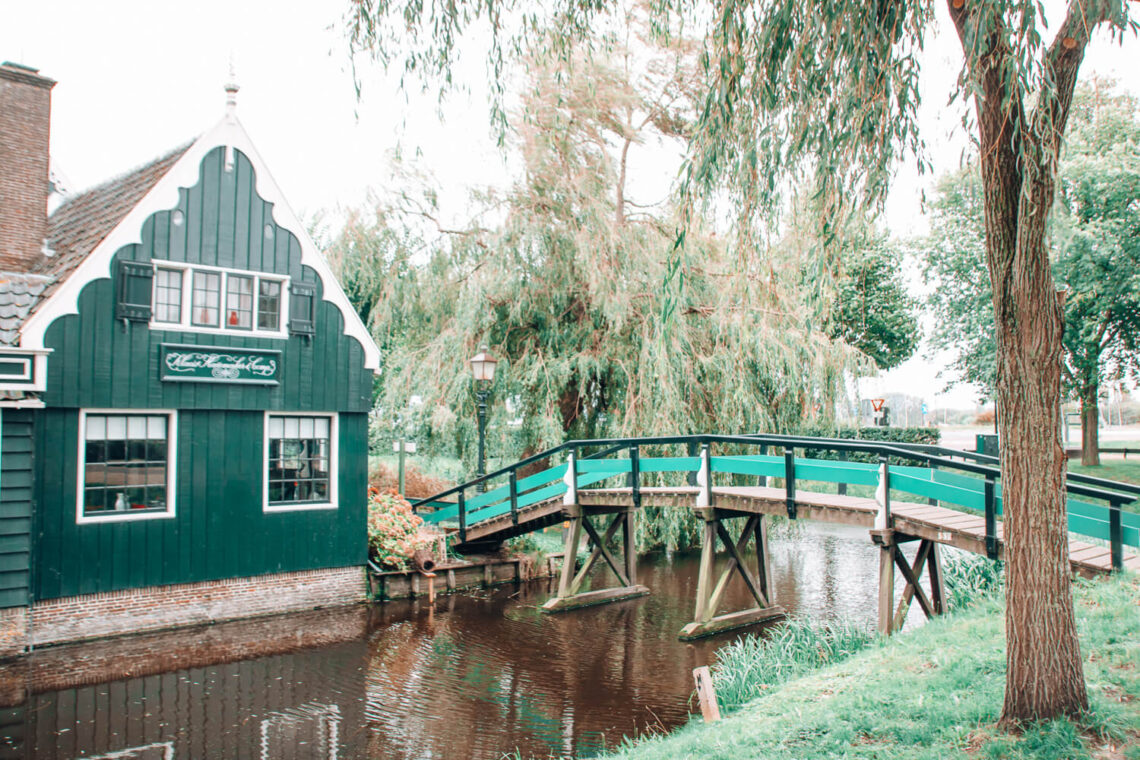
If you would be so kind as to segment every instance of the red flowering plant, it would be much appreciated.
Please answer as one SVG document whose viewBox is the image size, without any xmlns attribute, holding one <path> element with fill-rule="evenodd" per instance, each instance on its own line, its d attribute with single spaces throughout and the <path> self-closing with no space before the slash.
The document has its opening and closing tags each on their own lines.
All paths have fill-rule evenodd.
<svg viewBox="0 0 1140 760">
<path fill-rule="evenodd" d="M 407 566 L 416 550 L 429 547 L 431 538 L 420 534 L 419 529 L 423 522 L 422 518 L 414 514 L 410 503 L 394 491 L 381 491 L 376 488 L 370 488 L 368 506 L 368 536 L 370 556 L 380 566 L 392 569 L 401 569 Z"/>
</svg>

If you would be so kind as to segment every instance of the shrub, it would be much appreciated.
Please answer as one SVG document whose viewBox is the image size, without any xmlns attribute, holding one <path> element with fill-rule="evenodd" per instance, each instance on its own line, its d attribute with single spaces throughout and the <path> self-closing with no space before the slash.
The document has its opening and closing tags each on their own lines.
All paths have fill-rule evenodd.
<svg viewBox="0 0 1140 760">
<path fill-rule="evenodd" d="M 806 673 L 846 659 L 874 642 L 877 634 L 849 622 L 823 625 L 800 618 L 791 618 L 784 624 L 766 631 L 764 635 L 748 635 L 718 650 L 712 673 L 720 707 L 727 710 L 738 707 L 759 696 L 770 687 Z"/>
<path fill-rule="evenodd" d="M 368 537 L 370 558 L 382 567 L 400 569 L 407 566 L 416 550 L 429 547 L 431 539 L 420 535 L 419 528 L 424 520 L 413 513 L 410 503 L 394 492 L 370 488 L 368 507 Z"/>
<path fill-rule="evenodd" d="M 936 427 L 839 427 L 814 426 L 802 428 L 796 435 L 831 438 L 936 445 L 941 441 L 941 431 Z"/>
<path fill-rule="evenodd" d="M 995 412 L 992 408 L 981 412 L 975 416 L 974 421 L 975 425 L 992 425 L 995 421 Z"/>
<path fill-rule="evenodd" d="M 871 427 L 849 428 L 810 427 L 801 429 L 796 435 L 806 436 L 875 442 L 932 445 L 939 445 L 941 438 L 941 432 L 938 428 L 920 427 Z M 833 451 L 808 449 L 807 454 L 810 458 L 836 460 L 840 458 L 839 452 Z M 850 461 L 863 462 L 878 462 L 878 457 L 872 454 L 852 453 L 848 457 Z M 914 464 L 909 460 L 891 457 L 890 464 Z"/>
<path fill-rule="evenodd" d="M 420 499 L 429 497 L 453 487 L 456 484 L 448 480 L 423 473 L 410 463 L 405 464 L 405 496 L 410 499 Z M 369 486 L 382 491 L 391 491 L 396 492 L 398 487 L 398 472 L 382 462 L 375 462 L 372 467 L 369 474 Z"/>
</svg>

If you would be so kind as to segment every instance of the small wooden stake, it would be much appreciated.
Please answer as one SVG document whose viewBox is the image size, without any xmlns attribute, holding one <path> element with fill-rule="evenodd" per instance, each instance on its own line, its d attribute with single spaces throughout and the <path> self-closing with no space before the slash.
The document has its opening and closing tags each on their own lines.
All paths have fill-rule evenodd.
<svg viewBox="0 0 1140 760">
<path fill-rule="evenodd" d="M 720 720 L 720 713 L 710 671 L 706 665 L 694 669 L 693 674 L 696 686 L 696 690 L 703 718 L 705 723 L 713 723 Z"/>
</svg>

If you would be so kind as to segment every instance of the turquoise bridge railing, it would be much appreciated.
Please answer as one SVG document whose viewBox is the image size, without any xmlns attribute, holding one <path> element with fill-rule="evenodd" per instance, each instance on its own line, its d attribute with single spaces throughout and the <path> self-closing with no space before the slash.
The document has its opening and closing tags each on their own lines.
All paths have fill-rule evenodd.
<svg viewBox="0 0 1140 760">
<path fill-rule="evenodd" d="M 669 475 L 682 475 L 686 486 L 694 486 L 704 458 L 708 458 L 710 475 L 702 480 L 711 497 L 715 473 L 738 481 L 755 477 L 754 485 L 767 485 L 771 478 L 782 478 L 788 517 L 796 519 L 796 488 L 805 482 L 834 484 L 841 495 L 851 486 L 881 488 L 884 510 L 889 521 L 891 492 L 906 494 L 985 516 L 987 555 L 998 557 L 997 519 L 1002 515 L 1001 475 L 996 458 L 942 447 L 842 439 L 770 435 L 693 435 L 685 436 L 571 441 L 413 504 L 427 523 L 455 523 L 462 544 L 470 527 L 510 513 L 512 526 L 518 527 L 521 510 L 564 495 L 571 487 L 629 487 L 634 506 L 639 507 L 645 481 L 663 486 Z M 1066 482 L 1069 531 L 1110 543 L 1113 569 L 1123 569 L 1123 546 L 1140 547 L 1140 514 L 1121 510 L 1121 505 L 1140 500 L 1140 486 L 1071 473 Z M 521 477 L 520 471 L 564 454 L 567 461 Z M 681 446 L 683 456 L 665 455 Z M 643 450 L 653 450 L 661 455 L 644 457 Z M 773 448 L 782 449 L 779 455 L 768 453 Z"/>
</svg>

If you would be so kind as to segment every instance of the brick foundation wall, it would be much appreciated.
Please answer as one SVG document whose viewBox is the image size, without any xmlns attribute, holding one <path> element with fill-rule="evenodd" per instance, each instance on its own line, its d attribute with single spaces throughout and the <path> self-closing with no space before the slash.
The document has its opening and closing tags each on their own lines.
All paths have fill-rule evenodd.
<svg viewBox="0 0 1140 760">
<path fill-rule="evenodd" d="M 0 659 L 20 653 L 25 648 L 27 641 L 27 607 L 14 607 L 10 608 L 0 609 Z"/>
<path fill-rule="evenodd" d="M 345 567 L 145 588 L 48 600 L 34 604 L 27 627 L 32 643 L 37 646 L 266 615 L 356 603 L 366 599 L 366 584 L 363 567 Z"/>
</svg>

